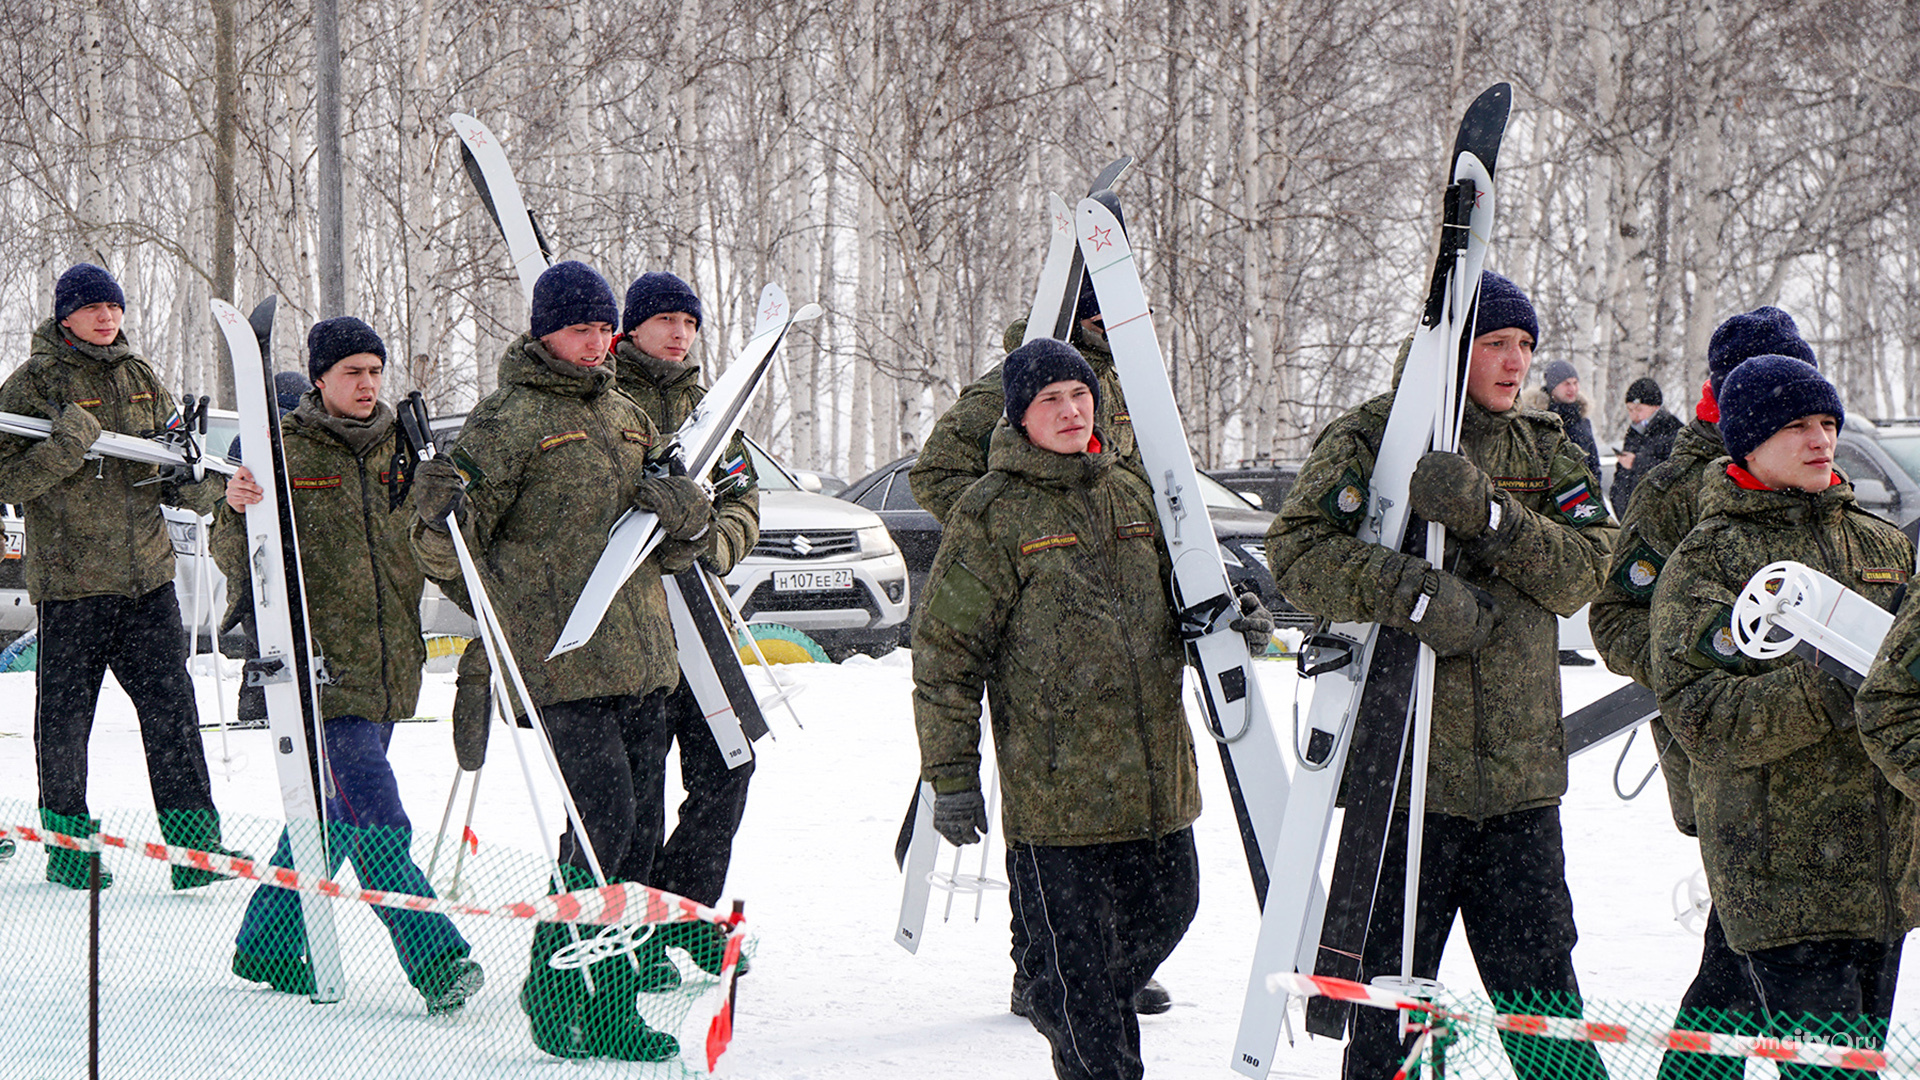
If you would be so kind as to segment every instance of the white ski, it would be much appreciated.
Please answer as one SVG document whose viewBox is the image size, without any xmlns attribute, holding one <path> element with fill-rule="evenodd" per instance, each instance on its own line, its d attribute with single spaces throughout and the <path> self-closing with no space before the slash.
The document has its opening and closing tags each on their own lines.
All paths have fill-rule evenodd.
<svg viewBox="0 0 1920 1080">
<path fill-rule="evenodd" d="M 513 182 L 511 166 L 499 141 L 483 123 L 468 115 L 455 113 L 449 119 L 485 180 L 475 180 L 486 206 L 507 243 L 511 260 L 527 300 L 531 304 L 534 283 L 548 267 L 548 259 L 517 184 Z"/>
<path fill-rule="evenodd" d="M 194 466 L 228 475 L 236 471 L 237 465 L 220 456 L 189 451 L 169 442 L 103 430 L 85 454 L 89 458 L 109 457 L 164 466 Z M 0 412 L 0 432 L 32 438 L 46 438 L 51 432 L 52 422 L 39 417 L 12 413 Z"/>
<path fill-rule="evenodd" d="M 1049 247 L 1036 287 L 1023 337 L 1022 345 L 1044 336 L 1065 340 L 1071 329 L 1070 321 L 1063 333 L 1059 314 L 1063 305 L 1078 251 L 1072 214 L 1062 198 L 1050 192 L 1048 196 L 1050 235 Z"/>
<path fill-rule="evenodd" d="M 259 347 L 269 331 L 276 300 L 270 297 L 256 309 L 257 326 L 224 300 L 211 300 L 213 313 L 226 338 L 231 355 L 243 446 L 249 449 L 250 471 L 263 492 L 263 500 L 248 507 L 244 517 L 260 656 L 244 665 L 248 683 L 263 686 L 294 870 L 310 880 L 328 877 L 322 816 L 324 755 L 320 698 L 308 632 L 306 601 L 277 408 L 272 407 L 272 372 Z M 316 1003 L 338 1002 L 344 994 L 344 978 L 329 899 L 317 893 L 299 893 Z"/>
</svg>

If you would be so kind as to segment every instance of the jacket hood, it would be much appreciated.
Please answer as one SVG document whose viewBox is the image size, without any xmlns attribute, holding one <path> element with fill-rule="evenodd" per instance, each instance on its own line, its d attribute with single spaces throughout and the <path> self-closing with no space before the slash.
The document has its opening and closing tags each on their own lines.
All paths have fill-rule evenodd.
<svg viewBox="0 0 1920 1080">
<path fill-rule="evenodd" d="M 1067 490 L 1089 488 L 1118 460 L 1102 431 L 1096 426 L 1094 438 L 1101 450 L 1074 454 L 1060 454 L 1039 448 L 1010 424 L 1003 421 L 993 432 L 988 455 L 988 469 L 1018 476 L 1045 487 Z"/>
</svg>

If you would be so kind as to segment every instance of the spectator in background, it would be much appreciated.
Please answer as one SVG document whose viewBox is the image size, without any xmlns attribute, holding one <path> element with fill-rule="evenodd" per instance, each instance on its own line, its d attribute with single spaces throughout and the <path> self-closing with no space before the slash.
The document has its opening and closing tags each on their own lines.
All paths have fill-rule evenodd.
<svg viewBox="0 0 1920 1080">
<path fill-rule="evenodd" d="M 1652 378 L 1643 376 L 1631 383 L 1624 400 L 1630 423 L 1623 437 L 1608 498 L 1616 513 L 1624 517 L 1631 494 L 1640 477 L 1648 474 L 1671 455 L 1676 438 L 1684 425 L 1675 415 L 1664 409 L 1661 389 Z"/>
<path fill-rule="evenodd" d="M 1589 403 L 1580 392 L 1580 380 L 1572 364 L 1564 360 L 1555 360 L 1544 366 L 1541 390 L 1524 402 L 1529 408 L 1550 412 L 1559 417 L 1566 435 L 1583 456 L 1590 475 L 1591 493 L 1597 502 L 1602 499 L 1601 480 L 1602 473 L 1591 423 L 1588 417 Z M 1574 650 L 1559 650 L 1559 662 L 1566 666 L 1592 666 L 1598 662 Z"/>
</svg>

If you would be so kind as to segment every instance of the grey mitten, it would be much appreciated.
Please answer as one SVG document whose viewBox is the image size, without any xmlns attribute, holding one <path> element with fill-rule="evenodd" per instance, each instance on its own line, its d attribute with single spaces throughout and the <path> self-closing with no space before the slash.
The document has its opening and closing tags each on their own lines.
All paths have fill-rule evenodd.
<svg viewBox="0 0 1920 1080">
<path fill-rule="evenodd" d="M 935 794 L 934 825 L 937 832 L 951 844 L 961 846 L 976 843 L 983 839 L 988 827 L 984 797 L 978 789 L 961 792 Z"/>
<path fill-rule="evenodd" d="M 1265 654 L 1270 644 L 1275 627 L 1275 620 L 1256 594 L 1250 591 L 1241 593 L 1238 598 L 1238 610 L 1240 614 L 1228 624 L 1229 629 L 1243 634 L 1250 655 L 1257 657 Z"/>
<path fill-rule="evenodd" d="M 476 637 L 469 642 L 458 663 L 455 695 L 452 714 L 453 742 L 458 765 L 464 771 L 478 771 L 485 761 L 492 709 L 489 662 L 482 641 Z"/>
<path fill-rule="evenodd" d="M 710 550 L 710 537 L 692 540 L 664 539 L 656 550 L 657 561 L 662 571 L 669 575 L 677 574 L 689 569 Z"/>
<path fill-rule="evenodd" d="M 458 520 L 464 520 L 465 504 L 465 483 L 458 469 L 448 459 L 437 457 L 418 463 L 412 480 L 414 505 L 417 514 L 427 526 L 443 531 L 447 528 L 446 521 L 449 515 L 458 515 Z"/>
<path fill-rule="evenodd" d="M 1461 540 L 1474 540 L 1498 524 L 1493 519 L 1498 503 L 1493 486 L 1486 473 L 1458 453 L 1430 451 L 1419 459 L 1410 482 L 1409 504 L 1412 511 L 1428 521 L 1440 524 Z"/>
<path fill-rule="evenodd" d="M 633 502 L 633 506 L 654 512 L 667 536 L 677 540 L 692 540 L 704 535 L 713 520 L 713 508 L 711 498 L 702 486 L 690 478 L 683 476 L 650 477 L 640 480 Z"/>
<path fill-rule="evenodd" d="M 1421 576 L 1408 575 L 1395 598 L 1397 619 L 1394 624 L 1411 632 L 1440 656 L 1447 657 L 1476 652 L 1485 646 L 1499 617 L 1499 605 L 1490 594 L 1468 584 L 1454 575 L 1430 568 Z"/>
</svg>

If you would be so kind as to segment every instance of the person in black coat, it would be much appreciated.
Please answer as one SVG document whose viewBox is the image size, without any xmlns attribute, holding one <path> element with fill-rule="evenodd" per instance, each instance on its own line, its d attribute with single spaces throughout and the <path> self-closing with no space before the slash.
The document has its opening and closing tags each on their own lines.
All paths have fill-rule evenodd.
<svg viewBox="0 0 1920 1080">
<path fill-rule="evenodd" d="M 1597 503 L 1604 503 L 1601 481 L 1602 473 L 1596 444 L 1588 415 L 1589 403 L 1580 391 L 1580 381 L 1574 366 L 1566 360 L 1555 360 L 1544 366 L 1542 387 L 1524 403 L 1534 409 L 1549 411 L 1558 416 L 1569 439 L 1584 455 L 1590 476 L 1591 494 Z M 1568 666 L 1592 666 L 1597 662 L 1575 650 L 1564 649 L 1559 652 L 1560 664 Z"/>
<path fill-rule="evenodd" d="M 1632 492 L 1639 479 L 1649 474 L 1671 455 L 1676 438 L 1684 425 L 1678 417 L 1664 409 L 1661 389 L 1652 378 L 1643 376 L 1632 383 L 1624 399 L 1630 424 L 1622 439 L 1608 500 L 1618 513 L 1624 515 Z"/>
</svg>

